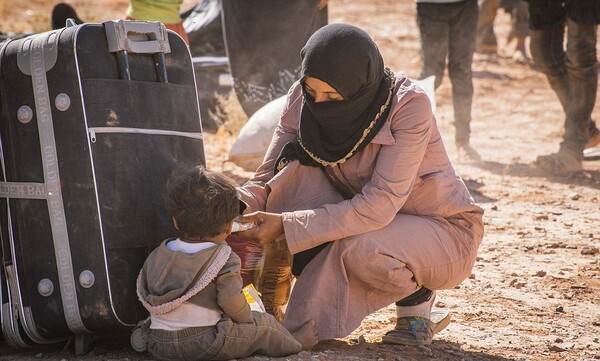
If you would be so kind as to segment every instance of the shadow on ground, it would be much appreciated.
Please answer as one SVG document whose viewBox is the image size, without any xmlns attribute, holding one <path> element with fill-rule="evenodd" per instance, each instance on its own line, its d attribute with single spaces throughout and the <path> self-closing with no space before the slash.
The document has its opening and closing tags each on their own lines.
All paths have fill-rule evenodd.
<svg viewBox="0 0 600 361">
<path fill-rule="evenodd" d="M 505 176 L 536 178 L 542 178 L 554 183 L 569 184 L 577 185 L 596 189 L 600 189 L 600 171 L 586 171 L 585 174 L 579 174 L 561 177 L 562 176 L 556 176 L 546 173 L 538 168 L 534 164 L 516 163 L 512 163 L 508 164 L 491 161 L 485 161 L 478 163 L 473 163 L 474 166 L 492 173 Z"/>
<path fill-rule="evenodd" d="M 451 342 L 436 340 L 430 346 L 405 346 L 363 342 L 349 344 L 342 340 L 332 340 L 319 343 L 312 351 L 327 356 L 331 356 L 324 359 L 339 360 L 357 360 L 362 358 L 357 356 L 369 354 L 369 359 L 378 360 L 378 359 L 399 361 L 420 360 L 446 360 L 450 361 L 459 360 L 486 361 L 507 361 L 512 359 L 477 351 L 468 351 L 461 349 L 459 344 Z"/>
</svg>

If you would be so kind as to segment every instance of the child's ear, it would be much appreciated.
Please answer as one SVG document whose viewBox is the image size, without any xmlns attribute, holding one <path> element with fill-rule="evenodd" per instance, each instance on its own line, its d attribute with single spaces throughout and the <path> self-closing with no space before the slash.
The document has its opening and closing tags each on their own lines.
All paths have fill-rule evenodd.
<svg viewBox="0 0 600 361">
<path fill-rule="evenodd" d="M 229 221 L 226 227 L 225 233 L 228 235 L 232 233 L 232 229 L 234 220 Z"/>
<path fill-rule="evenodd" d="M 173 224 L 176 230 L 179 230 L 179 227 L 175 218 L 173 216 L 172 218 Z"/>
</svg>

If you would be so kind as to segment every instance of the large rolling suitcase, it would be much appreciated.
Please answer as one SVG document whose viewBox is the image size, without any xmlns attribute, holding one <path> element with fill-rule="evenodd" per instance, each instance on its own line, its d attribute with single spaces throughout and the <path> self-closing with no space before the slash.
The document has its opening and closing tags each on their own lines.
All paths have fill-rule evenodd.
<svg viewBox="0 0 600 361">
<path fill-rule="evenodd" d="M 2 252 L 1 288 L 3 336 L 12 347 L 55 342 L 67 337 L 125 331 L 147 315 L 136 296 L 135 285 L 137 275 L 148 253 L 164 239 L 175 232 L 162 204 L 166 181 L 176 166 L 205 164 L 202 133 L 192 61 L 187 47 L 181 38 L 158 23 L 119 21 L 100 24 L 83 24 L 3 43 L 0 53 L 1 143 L 0 215 Z"/>
</svg>

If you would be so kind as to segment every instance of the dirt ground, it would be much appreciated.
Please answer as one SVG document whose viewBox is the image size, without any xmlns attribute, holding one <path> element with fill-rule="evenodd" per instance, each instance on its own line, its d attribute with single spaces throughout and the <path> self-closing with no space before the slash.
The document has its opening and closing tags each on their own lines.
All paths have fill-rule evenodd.
<svg viewBox="0 0 600 361">
<path fill-rule="evenodd" d="M 447 77 L 436 93 L 438 122 L 450 155 L 458 172 L 467 183 L 474 197 L 485 210 L 486 232 L 472 276 L 457 288 L 439 292 L 435 307 L 452 312 L 453 321 L 448 328 L 440 333 L 430 347 L 404 347 L 381 344 L 381 336 L 394 326 L 395 307 L 390 306 L 367 317 L 359 328 L 346 338 L 321 343 L 311 351 L 280 359 L 258 356 L 245 359 L 258 361 L 277 360 L 307 361 L 346 360 L 600 360 L 600 191 L 600 161 L 583 163 L 589 177 L 571 179 L 546 175 L 533 165 L 536 156 L 556 151 L 562 135 L 563 114 L 559 103 L 543 76 L 530 64 L 513 61 L 511 55 L 514 44 L 506 44 L 511 18 L 500 10 L 495 24 L 500 43 L 500 54 L 496 56 L 476 55 L 473 63 L 475 94 L 473 108 L 472 143 L 482 156 L 482 163 L 462 163 L 456 156 L 453 136 L 451 87 Z M 414 0 L 330 0 L 330 22 L 344 22 L 361 26 L 372 35 L 382 51 L 387 65 L 396 70 L 403 70 L 411 77 L 419 74 L 419 37 L 416 25 Z M 72 351 L 61 351 L 61 347 L 21 350 L 0 347 L 0 360 L 148 360 L 150 356 L 129 351 L 125 342 L 100 340 L 90 355 L 75 357 Z M 0 0 L 2 31 L 40 30 L 53 2 L 38 0 L 22 1 Z M 209 168 L 225 171 L 242 182 L 252 175 L 225 161 L 234 137 L 207 134 L 205 143 Z M 120 17 L 126 6 L 123 0 L 82 0 L 71 2 L 86 9 L 80 14 L 96 20 Z M 600 98 L 592 117 L 600 121 Z"/>
</svg>

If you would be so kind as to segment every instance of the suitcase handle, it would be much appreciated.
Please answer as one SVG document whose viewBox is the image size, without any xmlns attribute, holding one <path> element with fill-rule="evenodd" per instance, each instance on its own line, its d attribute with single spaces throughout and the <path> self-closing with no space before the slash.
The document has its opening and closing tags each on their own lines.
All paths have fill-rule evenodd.
<svg viewBox="0 0 600 361">
<path fill-rule="evenodd" d="M 170 46 L 168 40 L 168 34 L 165 26 L 159 22 L 146 22 L 118 20 L 103 22 L 108 42 L 108 51 L 116 53 L 120 77 L 126 80 L 131 80 L 128 57 L 128 53 L 153 54 L 157 78 L 159 82 L 168 82 L 164 53 L 170 53 Z"/>
<path fill-rule="evenodd" d="M 150 22 L 134 21 L 119 20 L 103 22 L 108 42 L 108 48 L 109 52 L 126 51 L 132 53 L 143 53 L 147 54 L 162 53 L 170 53 L 170 47 L 166 28 L 161 22 Z"/>
</svg>

